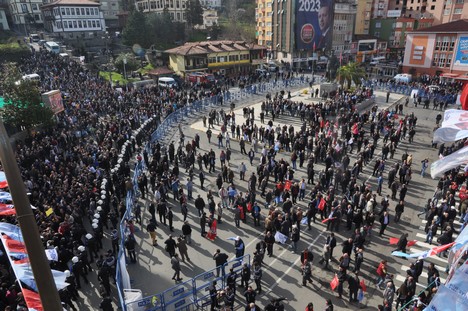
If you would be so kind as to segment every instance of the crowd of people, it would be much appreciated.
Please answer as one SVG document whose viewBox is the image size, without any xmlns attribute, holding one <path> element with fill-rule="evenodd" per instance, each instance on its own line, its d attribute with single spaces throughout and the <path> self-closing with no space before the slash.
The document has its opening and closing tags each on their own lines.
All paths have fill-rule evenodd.
<svg viewBox="0 0 468 311">
<path fill-rule="evenodd" d="M 149 150 L 142 147 L 159 122 L 174 110 L 196 100 L 226 91 L 227 85 L 214 85 L 209 91 L 195 86 L 188 90 L 177 90 L 152 87 L 125 91 L 112 88 L 108 82 L 74 62 L 62 59 L 56 55 L 41 51 L 33 54 L 18 65 L 23 72 L 37 72 L 41 77 L 41 91 L 60 89 L 65 97 L 65 113 L 59 114 L 56 126 L 17 143 L 16 152 L 31 203 L 38 208 L 35 214 L 45 247 L 57 249 L 59 257 L 50 267 L 67 272 L 69 286 L 60 292 L 61 301 L 74 311 L 82 286 L 88 286 L 88 273 L 97 273 L 102 297 L 101 310 L 113 310 L 110 300 L 119 241 L 118 225 L 125 212 L 125 195 L 134 188 L 130 178 L 133 152 L 142 155 L 136 160 L 146 162 L 146 168 L 138 178 L 138 188 L 142 199 L 148 198 L 149 222 L 144 224 L 140 202 L 135 205 L 133 219 L 127 219 L 128 231 L 125 246 L 130 262 L 137 262 L 134 222 L 144 225 L 154 246 L 158 245 L 155 232 L 159 221 L 173 231 L 174 206 L 180 206 L 183 236 L 176 239 L 170 234 L 164 242 L 164 248 L 170 257 L 175 281 L 180 281 L 180 261 L 191 261 L 187 251 L 191 243 L 192 228 L 187 218 L 192 199 L 198 213 L 201 236 L 206 236 L 214 220 L 226 221 L 225 213 L 230 213 L 237 228 L 252 223 L 265 237 L 256 244 L 252 264 L 244 266 L 239 276 L 232 271 L 218 271 L 226 275 L 226 287 L 221 290 L 214 284 L 210 291 L 212 309 L 234 306 L 239 277 L 244 288 L 245 310 L 260 310 L 254 296 L 262 291 L 262 274 L 265 256 L 274 257 L 277 232 L 288 238 L 295 253 L 303 230 L 310 230 L 317 220 L 325 222 L 329 233 L 318 262 L 337 276 L 336 293 L 342 299 L 347 284 L 349 301 L 355 304 L 361 283 L 362 264 L 377 221 L 381 237 L 391 222 L 391 205 L 395 204 L 395 223 L 404 212 L 405 200 L 415 166 L 412 155 L 404 151 L 398 161 L 394 157 L 403 140 L 412 140 L 417 133 L 417 118 L 413 113 L 404 115 L 403 103 L 391 110 L 356 111 L 356 103 L 372 96 L 372 89 L 363 87 L 351 92 L 341 91 L 328 100 L 310 104 L 293 101 L 287 92 L 268 95 L 262 104 L 259 119 L 251 107 L 244 110 L 245 123 L 236 122 L 234 111 L 215 110 L 209 116 L 206 134 L 210 142 L 212 127 L 220 131 L 210 151 L 202 154 L 199 134 L 188 140 L 181 128 L 178 148 L 174 142 L 166 146 L 156 141 Z M 438 190 L 423 212 L 428 221 L 428 242 L 435 238 L 440 245 L 453 239 L 453 223 L 457 215 L 455 192 L 465 181 L 464 176 L 450 171 L 439 183 Z M 397 289 L 383 259 L 376 271 L 377 285 L 383 289 L 382 310 L 391 310 L 395 296 L 400 306 L 409 303 L 415 294 L 415 285 L 422 271 L 422 260 L 417 259 L 408 270 L 405 283 Z M 3 254 L 0 304 L 8 311 L 25 304 L 14 277 L 8 270 L 8 261 Z M 310 248 L 300 252 L 303 287 L 313 282 L 312 266 L 314 257 Z M 429 290 L 415 304 L 417 308 L 428 302 L 440 283 L 439 273 L 433 265 L 428 270 Z M 230 161 L 234 141 L 250 163 L 256 162 L 256 170 L 248 173 L 245 163 L 239 163 L 237 171 Z M 215 176 L 218 190 L 206 190 L 206 200 L 200 195 L 193 197 L 195 182 L 204 190 L 205 175 Z M 359 179 L 365 165 L 373 165 L 377 185 L 375 189 Z M 275 126 L 275 119 L 286 115 L 296 119 L 300 126 Z M 245 244 L 241 237 L 235 237 L 236 258 L 245 254 Z M 136 136 L 133 132 L 154 115 L 153 122 Z M 217 267 L 227 259 L 220 251 L 213 255 Z M 397 250 L 406 251 L 407 236 L 401 235 Z M 279 299 L 267 306 L 264 310 L 282 310 Z M 126 140 L 132 141 L 121 161 L 119 155 Z M 333 233 L 342 231 L 349 238 L 339 241 Z M 392 195 L 381 196 L 385 180 Z M 462 219 L 467 218 L 466 205 L 460 204 Z M 247 184 L 245 193 L 238 191 L 238 184 Z M 333 310 L 333 301 L 329 298 L 326 311 Z M 441 154 L 454 147 L 439 146 Z M 2 221 L 15 223 L 15 217 L 5 217 Z M 251 278 L 256 284 L 255 291 L 249 284 Z M 334 249 L 340 244 L 342 248 L 337 255 Z M 301 168 L 306 172 L 304 177 L 297 172 Z M 305 309 L 314 310 L 312 302 Z M 181 178 L 184 166 L 186 178 Z M 301 209 L 299 201 L 308 207 Z M 382 155 L 375 159 L 378 149 Z"/>
</svg>

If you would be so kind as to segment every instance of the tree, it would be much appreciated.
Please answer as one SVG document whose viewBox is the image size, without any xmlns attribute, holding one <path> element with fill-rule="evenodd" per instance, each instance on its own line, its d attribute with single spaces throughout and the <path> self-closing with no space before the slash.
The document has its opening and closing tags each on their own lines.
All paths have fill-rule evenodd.
<svg viewBox="0 0 468 311">
<path fill-rule="evenodd" d="M 137 44 L 141 45 L 142 47 L 147 48 L 151 45 L 150 34 L 148 30 L 147 19 L 146 14 L 143 13 L 137 10 L 134 10 L 129 13 L 127 23 L 123 31 L 122 36 L 124 44 L 132 46 L 132 45 Z"/>
<path fill-rule="evenodd" d="M 49 107 L 45 107 L 41 102 L 41 94 L 37 82 L 30 80 L 22 80 L 21 75 L 15 63 L 8 63 L 3 66 L 3 78 L 0 82 L 0 88 L 3 89 L 3 93 L 5 104 L 1 112 L 2 117 L 6 123 L 15 126 L 19 128 L 30 129 L 35 126 L 41 125 L 50 126 L 53 124 L 53 112 Z"/>
<path fill-rule="evenodd" d="M 124 74 L 124 59 L 126 59 L 125 70 L 127 73 L 127 78 L 131 72 L 137 69 L 138 69 L 139 63 L 138 61 L 133 55 L 129 54 L 121 53 L 116 59 L 114 63 L 114 65 L 120 73 Z"/>
<path fill-rule="evenodd" d="M 190 29 L 191 28 L 195 25 L 202 25 L 203 23 L 203 9 L 199 0 L 188 0 L 186 6 L 186 19 L 187 25 Z"/>
<path fill-rule="evenodd" d="M 345 81 L 347 85 L 347 88 L 350 88 L 353 81 L 354 82 L 356 86 L 361 84 L 361 78 L 365 78 L 366 74 L 364 69 L 358 64 L 354 62 L 351 62 L 346 65 L 340 67 L 337 71 L 338 78 L 339 82 L 343 87 Z"/>
</svg>

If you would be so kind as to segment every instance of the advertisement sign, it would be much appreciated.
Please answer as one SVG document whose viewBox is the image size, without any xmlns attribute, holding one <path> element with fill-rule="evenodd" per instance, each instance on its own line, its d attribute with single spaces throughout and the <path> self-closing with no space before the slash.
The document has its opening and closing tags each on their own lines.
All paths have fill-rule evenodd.
<svg viewBox="0 0 468 311">
<path fill-rule="evenodd" d="M 468 66 L 468 37 L 460 37 L 459 40 L 458 47 L 456 52 L 455 61 L 454 65 L 459 66 Z"/>
<path fill-rule="evenodd" d="M 64 109 L 61 92 L 58 90 L 53 90 L 42 94 L 42 100 L 44 104 L 50 107 L 52 111 L 56 114 L 64 110 Z"/>
<path fill-rule="evenodd" d="M 358 43 L 358 52 L 369 53 L 370 53 L 374 52 L 377 48 L 377 41 L 376 39 L 373 39 L 369 40 L 359 40 Z"/>
<path fill-rule="evenodd" d="M 309 50 L 326 49 L 330 49 L 332 42 L 333 20 L 333 13 L 334 9 L 333 0 L 296 0 L 296 45 L 297 49 Z"/>
<path fill-rule="evenodd" d="M 401 10 L 388 10 L 387 13 L 387 17 L 390 18 L 397 18 L 401 16 Z"/>
</svg>

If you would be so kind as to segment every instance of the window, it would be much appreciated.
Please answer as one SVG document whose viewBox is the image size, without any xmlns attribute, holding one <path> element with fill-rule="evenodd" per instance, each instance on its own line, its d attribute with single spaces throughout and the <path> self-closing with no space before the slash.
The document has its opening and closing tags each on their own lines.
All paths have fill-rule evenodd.
<svg viewBox="0 0 468 311">
<path fill-rule="evenodd" d="M 70 9 L 68 8 L 66 8 L 66 15 L 70 15 Z"/>
<path fill-rule="evenodd" d="M 35 21 L 40 21 L 41 19 L 41 15 L 39 14 L 34 14 L 34 17 Z"/>
<path fill-rule="evenodd" d="M 68 21 L 69 28 L 73 28 L 73 25 L 71 21 Z"/>
<path fill-rule="evenodd" d="M 37 4 L 33 3 L 32 5 L 31 3 L 31 7 L 33 11 L 38 9 Z"/>
<path fill-rule="evenodd" d="M 63 23 L 63 28 L 66 29 L 68 29 L 68 23 L 66 22 Z"/>
<path fill-rule="evenodd" d="M 450 15 L 450 9 L 444 9 L 443 15 Z"/>
<path fill-rule="evenodd" d="M 456 4 L 463 4 L 464 2 L 464 0 L 456 0 Z"/>
<path fill-rule="evenodd" d="M 439 59 L 438 67 L 444 67 L 445 65 L 446 54 L 440 54 Z"/>
<path fill-rule="evenodd" d="M 64 15 L 65 15 L 65 9 L 63 8 L 61 8 L 61 14 Z"/>
<path fill-rule="evenodd" d="M 62 28 L 62 22 L 58 21 L 57 23 L 56 21 L 56 27 L 58 28 Z"/>
<path fill-rule="evenodd" d="M 461 8 L 455 8 L 454 10 L 454 14 L 462 14 L 463 9 Z"/>
<path fill-rule="evenodd" d="M 90 15 L 90 9 L 88 8 L 86 8 L 86 15 Z"/>
<path fill-rule="evenodd" d="M 376 21 L 375 28 L 381 28 L 381 22 L 377 22 Z"/>
<path fill-rule="evenodd" d="M 99 29 L 101 26 L 100 25 L 100 21 L 98 20 L 96 21 L 96 25 Z"/>
<path fill-rule="evenodd" d="M 441 39 L 442 38 L 438 37 L 436 39 L 436 45 L 435 49 L 436 51 L 440 50 L 441 46 Z"/>
<path fill-rule="evenodd" d="M 430 10 L 435 10 L 435 5 L 431 5 Z"/>
<path fill-rule="evenodd" d="M 452 37 L 451 40 L 450 44 L 449 51 L 453 51 L 454 49 L 456 38 L 457 37 Z"/>
<path fill-rule="evenodd" d="M 83 8 L 81 8 L 81 15 L 85 15 L 85 9 Z"/>
<path fill-rule="evenodd" d="M 180 21 L 180 16 L 181 18 L 180 13 L 177 13 L 176 17 L 177 15 L 177 21 Z"/>
<path fill-rule="evenodd" d="M 379 37 L 380 36 L 380 32 L 376 31 L 375 33 L 374 31 L 374 36 Z"/>
<path fill-rule="evenodd" d="M 73 21 L 73 28 L 77 28 L 77 22 L 75 21 Z"/>
<path fill-rule="evenodd" d="M 450 37 L 448 36 L 444 36 L 442 40 L 441 52 L 442 51 L 448 51 L 450 43 Z"/>
<path fill-rule="evenodd" d="M 94 20 L 93 19 L 92 24 L 93 28 L 96 28 L 96 21 Z"/>
<path fill-rule="evenodd" d="M 29 12 L 28 9 L 27 5 L 25 4 L 21 4 L 22 13 L 28 13 Z"/>
<path fill-rule="evenodd" d="M 78 28 L 83 28 L 82 21 L 78 21 Z"/>
<path fill-rule="evenodd" d="M 447 57 L 446 61 L 446 65 L 444 66 L 449 67 L 450 67 L 453 54 L 452 56 L 452 54 L 448 54 Z"/>
<path fill-rule="evenodd" d="M 75 15 L 75 9 L 73 8 L 70 9 L 70 14 L 73 15 Z M 77 11 L 79 10 L 78 8 Z"/>
<path fill-rule="evenodd" d="M 435 67 L 438 62 L 439 58 L 439 54 L 438 53 L 434 53 L 432 64 L 432 66 L 433 66 Z"/>
</svg>

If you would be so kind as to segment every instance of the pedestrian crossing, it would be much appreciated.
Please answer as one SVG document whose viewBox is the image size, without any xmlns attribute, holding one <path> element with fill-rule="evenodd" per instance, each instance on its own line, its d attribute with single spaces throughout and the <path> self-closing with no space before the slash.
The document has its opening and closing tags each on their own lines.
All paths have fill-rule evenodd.
<svg viewBox="0 0 468 311">
<path fill-rule="evenodd" d="M 417 294 L 426 288 L 428 284 L 427 281 L 428 277 L 427 270 L 429 263 L 433 263 L 440 274 L 441 283 L 445 283 L 447 275 L 446 271 L 447 263 L 447 258 L 442 255 L 440 257 L 436 255 L 424 259 L 424 266 L 423 271 L 419 277 L 419 281 L 416 285 L 416 294 Z M 422 226 L 419 226 L 419 231 L 413 236 L 409 236 L 408 240 L 416 240 L 417 242 L 415 245 L 407 249 L 407 253 L 413 254 L 416 253 L 420 253 L 439 245 L 436 241 L 437 237 L 441 234 L 439 229 L 436 236 L 434 237 L 432 245 L 426 242 L 425 226 L 427 222 L 426 220 L 421 220 Z M 407 273 L 406 271 L 410 269 L 410 263 L 415 262 L 418 258 L 409 258 L 406 264 L 402 264 L 398 267 L 394 281 L 397 290 L 405 280 Z M 459 220 L 454 220 L 454 229 L 458 232 L 462 225 Z M 457 238 L 459 234 L 455 233 L 453 235 L 453 241 Z"/>
</svg>

